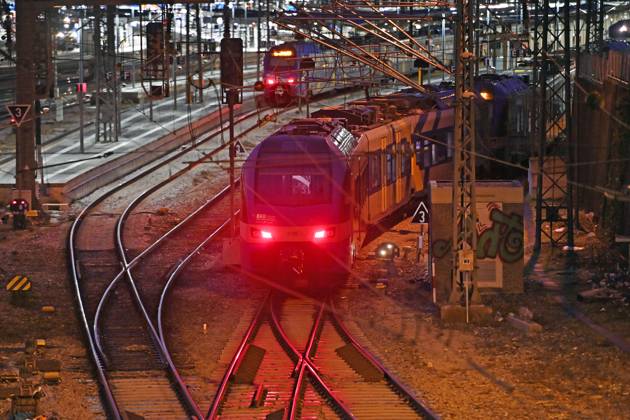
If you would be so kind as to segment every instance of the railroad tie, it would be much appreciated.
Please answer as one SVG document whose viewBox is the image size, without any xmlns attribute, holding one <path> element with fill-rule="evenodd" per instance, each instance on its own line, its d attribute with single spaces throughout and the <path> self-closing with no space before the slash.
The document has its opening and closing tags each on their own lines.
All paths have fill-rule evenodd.
<svg viewBox="0 0 630 420">
<path fill-rule="evenodd" d="M 383 373 L 378 369 L 368 360 L 351 344 L 346 345 L 338 348 L 335 351 L 339 357 L 345 361 L 353 370 L 368 382 L 377 382 L 383 380 Z"/>
<path fill-rule="evenodd" d="M 275 411 L 268 414 L 265 418 L 265 420 L 282 420 L 284 419 L 285 409 L 283 408 L 280 409 Z"/>
<path fill-rule="evenodd" d="M 255 377 L 264 357 L 266 350 L 260 347 L 250 344 L 247 348 L 241 362 L 239 364 L 234 375 L 234 383 L 241 384 L 253 384 Z"/>
</svg>

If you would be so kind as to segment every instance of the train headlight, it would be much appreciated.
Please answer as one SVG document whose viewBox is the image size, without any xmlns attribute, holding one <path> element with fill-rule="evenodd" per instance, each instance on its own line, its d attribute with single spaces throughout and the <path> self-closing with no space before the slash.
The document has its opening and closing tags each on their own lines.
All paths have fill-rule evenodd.
<svg viewBox="0 0 630 420">
<path fill-rule="evenodd" d="M 331 229 L 326 229 L 318 230 L 314 232 L 313 236 L 315 240 L 319 240 L 334 237 L 335 233 L 335 229 L 333 228 L 329 228 Z"/>
<path fill-rule="evenodd" d="M 400 251 L 398 246 L 396 244 L 387 242 L 387 243 L 380 243 L 376 250 L 376 254 L 377 258 L 382 259 L 392 259 L 400 255 Z"/>
<path fill-rule="evenodd" d="M 491 91 L 486 90 L 482 90 L 480 93 L 481 98 L 485 100 L 485 101 L 489 101 L 493 100 L 493 95 Z"/>
</svg>

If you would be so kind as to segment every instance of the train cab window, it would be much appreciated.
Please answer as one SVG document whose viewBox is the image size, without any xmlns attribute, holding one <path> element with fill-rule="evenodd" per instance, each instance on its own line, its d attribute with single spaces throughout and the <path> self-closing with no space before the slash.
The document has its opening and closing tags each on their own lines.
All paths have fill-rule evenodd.
<svg viewBox="0 0 630 420">
<path fill-rule="evenodd" d="M 381 184 L 381 165 L 380 152 L 374 152 L 369 154 L 369 189 L 371 193 L 380 188 Z"/>
<path fill-rule="evenodd" d="M 297 68 L 297 55 L 295 50 L 291 48 L 285 47 L 275 48 L 270 51 L 269 60 L 268 64 L 271 70 L 276 71 L 288 70 L 292 70 Z"/>
<path fill-rule="evenodd" d="M 396 162 L 394 149 L 393 145 L 389 145 L 387 149 L 386 154 L 386 184 L 390 184 L 394 182 L 396 178 Z"/>
<path fill-rule="evenodd" d="M 261 204 L 283 206 L 302 206 L 330 203 L 331 191 L 330 171 L 320 167 L 299 166 L 301 167 L 264 168 L 257 170 L 256 179 L 256 186 L 257 192 L 256 201 Z M 261 196 L 265 198 L 263 202 Z"/>
</svg>

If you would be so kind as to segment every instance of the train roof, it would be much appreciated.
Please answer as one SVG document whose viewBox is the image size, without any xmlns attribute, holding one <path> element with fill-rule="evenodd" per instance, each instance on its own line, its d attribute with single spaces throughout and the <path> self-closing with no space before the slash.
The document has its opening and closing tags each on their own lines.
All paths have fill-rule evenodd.
<svg viewBox="0 0 630 420">
<path fill-rule="evenodd" d="M 344 105 L 327 107 L 312 113 L 313 118 L 343 119 L 346 123 L 349 130 L 356 134 L 386 124 L 405 116 L 436 110 L 445 109 L 450 107 L 449 99 L 453 93 L 440 91 L 438 95 L 429 95 L 408 89 L 388 95 L 372 97 L 368 99 L 352 101 Z"/>
<path fill-rule="evenodd" d="M 271 48 L 270 51 L 286 48 L 293 48 L 295 51 L 297 56 L 304 56 L 319 53 L 321 49 L 320 45 L 312 42 L 306 41 L 290 41 L 277 45 Z"/>
<path fill-rule="evenodd" d="M 295 119 L 264 140 L 260 145 L 258 156 L 285 154 L 326 154 L 335 149 L 347 157 L 352 152 L 358 141 L 345 127 L 346 121 L 341 119 L 327 118 L 311 118 L 309 119 Z"/>
<path fill-rule="evenodd" d="M 480 90 L 487 86 L 492 86 L 495 90 L 495 92 L 500 92 L 507 95 L 527 90 L 529 85 L 520 77 L 506 75 L 490 74 L 486 74 L 475 77 L 475 89 L 479 91 Z"/>
</svg>

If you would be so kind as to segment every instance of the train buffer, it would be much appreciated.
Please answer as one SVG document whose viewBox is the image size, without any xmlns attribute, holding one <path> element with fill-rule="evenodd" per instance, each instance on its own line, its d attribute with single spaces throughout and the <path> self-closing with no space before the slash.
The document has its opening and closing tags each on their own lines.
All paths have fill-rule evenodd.
<svg viewBox="0 0 630 420">
<path fill-rule="evenodd" d="M 5 289 L 10 292 L 15 293 L 23 293 L 31 291 L 32 285 L 31 281 L 27 276 L 21 275 L 14 275 L 6 284 Z"/>
</svg>

